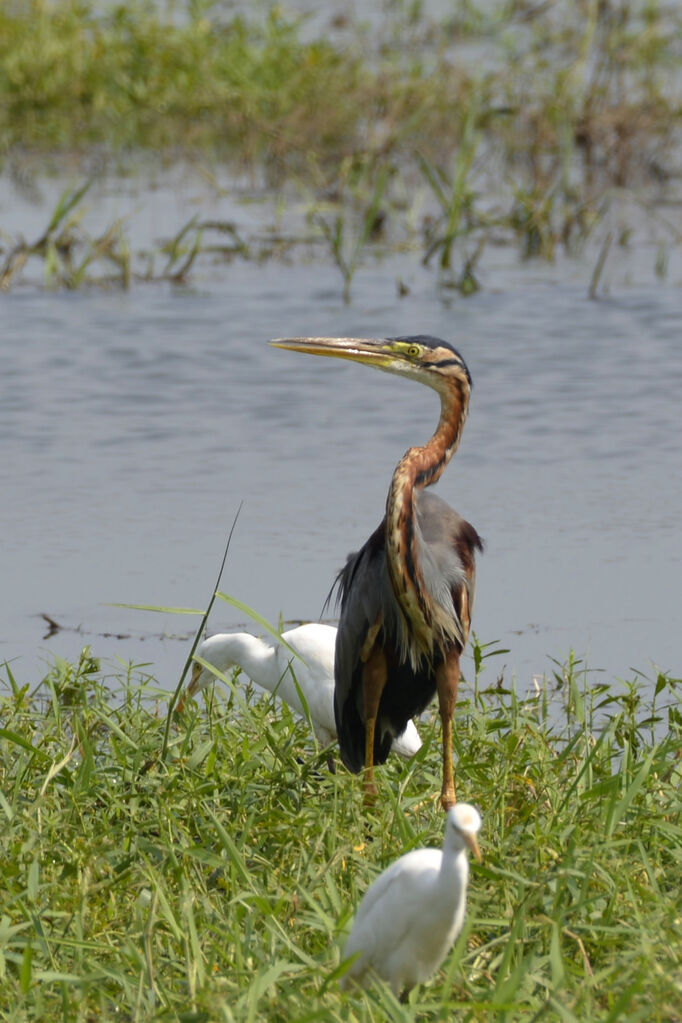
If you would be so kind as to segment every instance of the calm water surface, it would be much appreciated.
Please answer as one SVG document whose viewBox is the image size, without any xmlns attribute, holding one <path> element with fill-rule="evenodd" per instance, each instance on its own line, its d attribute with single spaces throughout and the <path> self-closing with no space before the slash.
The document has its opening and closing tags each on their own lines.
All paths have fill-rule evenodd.
<svg viewBox="0 0 682 1023">
<path fill-rule="evenodd" d="M 503 276 L 470 300 L 438 301 L 432 274 L 415 270 L 413 256 L 366 267 L 357 276 L 353 304 L 344 307 L 334 268 L 316 265 L 236 264 L 188 294 L 147 286 L 125 293 L 52 294 L 29 288 L 1 297 L 3 370 L 0 380 L 0 431 L 3 441 L 1 658 L 10 660 L 18 682 L 33 682 L 55 653 L 73 659 L 86 642 L 101 657 L 148 663 L 163 685 L 175 685 L 189 643 L 160 635 L 190 632 L 196 619 L 111 608 L 113 602 L 202 607 L 209 597 L 229 527 L 240 502 L 244 501 L 222 588 L 273 619 L 317 618 L 338 567 L 380 521 L 392 468 L 408 446 L 427 440 L 438 418 L 434 393 L 384 373 L 271 349 L 267 338 L 295 334 L 384 335 L 427 332 L 458 344 L 475 379 L 470 414 L 460 449 L 437 488 L 486 537 L 486 553 L 480 560 L 474 627 L 481 641 L 499 640 L 510 652 L 493 663 L 525 687 L 572 649 L 611 678 L 658 667 L 680 675 L 682 458 L 680 290 L 672 286 L 623 291 L 596 303 L 587 300 L 584 280 L 538 279 L 531 269 Z M 212 629 L 238 624 L 244 616 L 223 604 L 214 609 Z M 69 628 L 46 640 L 42 611 Z M 396 300 L 395 280 L 408 274 L 412 290 L 407 300 Z"/>
</svg>

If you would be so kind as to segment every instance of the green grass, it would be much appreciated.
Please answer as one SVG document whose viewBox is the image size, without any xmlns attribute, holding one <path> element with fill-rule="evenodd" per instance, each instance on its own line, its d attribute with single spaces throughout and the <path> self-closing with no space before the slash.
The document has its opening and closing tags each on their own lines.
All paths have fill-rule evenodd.
<svg viewBox="0 0 682 1023">
<path fill-rule="evenodd" d="M 682 988 L 679 948 L 682 935 L 680 790 L 682 731 L 678 681 L 662 675 L 645 687 L 641 679 L 590 688 L 576 661 L 557 668 L 555 679 L 563 705 L 549 711 L 546 691 L 530 702 L 498 687 L 484 688 L 487 649 L 474 641 L 478 678 L 463 690 L 457 717 L 457 795 L 481 808 L 483 864 L 473 866 L 466 928 L 433 981 L 413 992 L 409 1005 L 399 1006 L 383 985 L 362 994 L 339 993 L 342 935 L 360 898 L 378 871 L 411 846 L 441 843 L 443 819 L 432 798 L 439 789 L 439 725 L 422 723 L 423 749 L 409 765 L 395 758 L 379 771 L 380 798 L 372 813 L 362 809 L 359 779 L 342 770 L 333 775 L 304 723 L 240 685 L 217 685 L 205 704 L 191 704 L 173 724 L 167 759 L 160 760 L 168 696 L 141 667 L 109 676 L 86 649 L 78 665 L 58 661 L 38 686 L 25 684 L 7 669 L 7 694 L 0 703 L 0 1020 L 373 1021 L 381 1020 L 564 1021 L 680 1021 Z"/>
</svg>

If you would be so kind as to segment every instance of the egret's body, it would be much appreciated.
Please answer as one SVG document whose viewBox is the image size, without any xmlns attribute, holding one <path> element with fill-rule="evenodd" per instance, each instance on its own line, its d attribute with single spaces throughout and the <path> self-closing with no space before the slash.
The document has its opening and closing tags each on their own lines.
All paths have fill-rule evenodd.
<svg viewBox="0 0 682 1023">
<path fill-rule="evenodd" d="M 337 628 L 319 623 L 309 623 L 283 633 L 282 638 L 299 657 L 294 656 L 286 646 L 266 641 L 248 633 L 217 634 L 203 641 L 195 653 L 223 674 L 238 665 L 254 683 L 271 692 L 288 704 L 295 713 L 306 716 L 300 694 L 303 694 L 318 741 L 326 747 L 337 738 L 333 701 L 334 697 L 334 663 Z M 395 750 L 405 757 L 413 756 L 422 745 L 414 724 L 411 720 L 402 734 L 396 738 Z M 196 663 L 193 676 L 181 703 L 214 682 L 215 678 L 208 669 Z"/>
<path fill-rule="evenodd" d="M 375 793 L 374 765 L 387 759 L 392 737 L 401 731 L 406 722 L 423 711 L 437 692 L 443 731 L 443 781 L 440 800 L 446 809 L 456 802 L 452 758 L 452 726 L 460 672 L 460 656 L 468 638 L 475 587 L 475 554 L 483 545 L 475 529 L 443 501 L 423 490 L 438 480 L 458 446 L 467 413 L 472 378 L 461 355 L 451 345 L 431 336 L 376 339 L 342 338 L 297 338 L 274 340 L 274 345 L 292 350 L 349 359 L 421 382 L 437 391 L 442 407 L 436 431 L 425 445 L 408 449 L 392 475 L 383 520 L 359 551 L 350 557 L 338 580 L 341 608 L 335 657 L 335 713 L 342 760 L 352 772 L 364 770 L 367 795 Z"/>
<path fill-rule="evenodd" d="M 447 814 L 443 849 L 418 849 L 407 853 L 387 868 L 371 886 L 359 906 L 345 950 L 345 957 L 357 956 L 345 977 L 362 985 L 374 975 L 389 982 L 396 996 L 404 995 L 414 986 L 427 980 L 441 964 L 462 928 L 466 907 L 466 895 L 469 872 L 467 849 L 479 856 L 476 835 L 480 827 L 480 817 L 473 807 L 463 803 L 455 806 Z"/>
</svg>

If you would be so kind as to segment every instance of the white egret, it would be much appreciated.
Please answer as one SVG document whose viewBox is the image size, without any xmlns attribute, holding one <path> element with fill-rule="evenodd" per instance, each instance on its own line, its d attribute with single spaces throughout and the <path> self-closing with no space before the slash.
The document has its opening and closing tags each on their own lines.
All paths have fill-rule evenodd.
<svg viewBox="0 0 682 1023">
<path fill-rule="evenodd" d="M 469 870 L 467 850 L 471 850 L 478 860 L 480 855 L 476 836 L 482 822 L 476 808 L 464 803 L 458 803 L 447 812 L 443 850 L 429 848 L 412 850 L 393 863 L 371 885 L 360 904 L 345 949 L 345 957 L 357 956 L 341 983 L 345 986 L 354 982 L 364 986 L 373 975 L 389 982 L 395 995 L 405 1001 L 412 986 L 427 980 L 441 964 L 461 929 L 464 921 Z"/>
<path fill-rule="evenodd" d="M 334 661 L 337 630 L 331 626 L 311 622 L 285 632 L 281 636 L 300 658 L 295 658 L 285 646 L 266 641 L 248 633 L 215 634 L 199 644 L 196 654 L 223 673 L 238 665 L 254 683 L 274 693 L 300 715 L 306 716 L 300 694 L 304 696 L 317 739 L 324 747 L 337 739 L 334 711 Z M 409 721 L 404 731 L 393 739 L 393 750 L 406 758 L 413 756 L 422 744 L 413 721 Z M 211 671 L 195 663 L 191 680 L 177 706 L 181 711 L 185 701 L 215 681 Z"/>
</svg>

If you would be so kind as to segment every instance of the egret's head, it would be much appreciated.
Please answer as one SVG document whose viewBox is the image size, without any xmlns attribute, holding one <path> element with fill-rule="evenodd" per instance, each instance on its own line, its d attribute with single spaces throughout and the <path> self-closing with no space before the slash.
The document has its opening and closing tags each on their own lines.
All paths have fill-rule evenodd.
<svg viewBox="0 0 682 1023">
<path fill-rule="evenodd" d="M 481 818 L 477 810 L 471 805 L 464 803 L 457 803 L 448 811 L 448 821 L 460 838 L 476 859 L 480 861 L 481 856 L 477 840 L 477 834 L 481 826 Z"/>
<path fill-rule="evenodd" d="M 307 338 L 283 338 L 269 342 L 274 346 L 300 352 L 355 361 L 390 372 L 410 377 L 441 391 L 446 384 L 456 382 L 468 392 L 471 385 L 471 378 L 467 366 L 459 352 L 446 341 L 427 335 L 415 335 L 400 337 L 367 339 L 361 338 L 331 338 L 327 337 Z"/>
<path fill-rule="evenodd" d="M 185 690 L 181 695 L 176 708 L 178 712 L 181 712 L 187 700 L 192 698 L 200 691 L 214 681 L 214 677 L 200 663 L 194 663 L 192 669 L 192 673 L 190 681 Z"/>
</svg>

